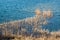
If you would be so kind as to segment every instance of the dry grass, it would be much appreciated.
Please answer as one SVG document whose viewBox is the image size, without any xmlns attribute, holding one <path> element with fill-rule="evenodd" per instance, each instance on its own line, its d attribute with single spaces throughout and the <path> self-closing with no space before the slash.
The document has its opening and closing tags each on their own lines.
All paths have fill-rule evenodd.
<svg viewBox="0 0 60 40">
<path fill-rule="evenodd" d="M 52 14 L 50 10 L 46 11 L 43 11 L 43 13 L 38 9 L 34 12 L 36 12 L 36 15 L 33 17 L 25 19 L 12 22 L 11 22 L 0 24 L 0 29 L 2 30 L 0 30 L 2 35 L 9 37 L 7 36 L 13 36 L 15 38 L 10 40 L 60 40 L 60 35 L 59 34 L 60 30 L 59 32 L 50 32 L 47 30 L 43 30 L 41 29 L 42 25 L 44 25 L 48 24 L 47 19 L 48 18 L 52 17 Z M 27 31 L 28 28 L 31 29 L 28 27 L 32 27 L 31 31 L 32 31 L 31 35 L 28 31 L 27 33 L 28 29 Z M 27 28 L 26 29 L 26 27 L 27 27 Z"/>
<path fill-rule="evenodd" d="M 48 32 L 40 32 L 42 36 L 39 37 L 39 36 L 36 37 L 35 35 L 33 38 L 31 35 L 30 36 L 26 36 L 25 35 L 23 36 L 23 35 L 21 35 L 21 39 L 18 38 L 18 39 L 16 38 L 17 40 L 60 40 L 60 34 L 57 35 L 56 33 L 58 33 L 58 32 L 55 33 L 55 32 L 52 32 L 54 34 L 48 33 Z M 59 31 L 60 32 L 60 31 Z M 15 40 L 15 39 L 14 39 Z"/>
</svg>

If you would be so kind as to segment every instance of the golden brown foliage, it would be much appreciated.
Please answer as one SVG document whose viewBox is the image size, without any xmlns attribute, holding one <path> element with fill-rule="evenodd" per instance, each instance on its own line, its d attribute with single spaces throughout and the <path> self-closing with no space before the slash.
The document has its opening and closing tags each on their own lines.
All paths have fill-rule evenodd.
<svg viewBox="0 0 60 40">
<path fill-rule="evenodd" d="M 34 17 L 28 18 L 21 20 L 11 22 L 0 24 L 0 29 L 2 30 L 0 30 L 2 35 L 9 37 L 7 36 L 13 36 L 15 38 L 10 40 L 60 40 L 60 34 L 59 36 L 60 32 L 60 31 L 58 32 L 50 32 L 47 30 L 43 30 L 41 29 L 42 25 L 44 25 L 48 24 L 46 17 L 47 18 L 53 17 L 52 16 L 52 14 L 50 10 L 46 11 L 43 11 L 43 13 L 38 9 L 37 8 L 35 12 L 36 14 Z M 26 30 L 31 28 L 28 27 L 32 27 L 33 30 L 30 31 L 32 31 L 31 35 L 28 31 L 27 33 L 28 30 Z M 25 28 L 27 27 L 27 29 Z M 25 35 L 26 34 L 28 35 Z"/>
</svg>

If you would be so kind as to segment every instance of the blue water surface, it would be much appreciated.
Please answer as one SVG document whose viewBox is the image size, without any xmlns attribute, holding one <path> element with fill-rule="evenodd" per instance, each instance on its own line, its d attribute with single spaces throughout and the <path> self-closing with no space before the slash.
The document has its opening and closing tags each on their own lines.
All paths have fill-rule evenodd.
<svg viewBox="0 0 60 40">
<path fill-rule="evenodd" d="M 51 10 L 53 13 L 54 14 L 52 18 L 50 20 L 49 18 L 49 23 L 48 24 L 43 26 L 42 28 L 44 29 L 48 29 L 50 31 L 55 31 L 60 30 L 60 0 L 0 0 L 0 24 L 6 22 L 17 20 L 20 20 L 26 18 L 31 17 L 35 15 L 34 11 L 37 7 L 38 8 L 41 10 L 46 10 L 51 9 Z"/>
</svg>

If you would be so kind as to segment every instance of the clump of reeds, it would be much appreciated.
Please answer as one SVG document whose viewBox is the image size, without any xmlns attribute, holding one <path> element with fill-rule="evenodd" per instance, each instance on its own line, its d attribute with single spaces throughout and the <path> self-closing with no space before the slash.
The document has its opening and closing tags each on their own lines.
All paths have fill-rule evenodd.
<svg viewBox="0 0 60 40">
<path fill-rule="evenodd" d="M 2 33 L 1 34 L 5 36 L 13 36 L 15 38 L 11 40 L 60 40 L 60 36 L 56 34 L 58 33 L 54 32 L 50 32 L 47 30 L 42 30 L 41 26 L 42 28 L 42 25 L 44 25 L 48 24 L 47 18 L 53 17 L 52 16 L 52 14 L 50 10 L 44 11 L 41 12 L 38 8 L 35 12 L 37 14 L 33 17 L 27 18 L 25 19 L 12 22 L 4 23 L 5 24 L 0 24 L 0 29 L 2 30 L 0 30 Z M 30 34 L 29 29 L 31 32 Z M 31 28 L 32 29 L 30 29 L 30 28 Z M 59 32 L 60 32 L 60 31 L 59 30 Z"/>
</svg>

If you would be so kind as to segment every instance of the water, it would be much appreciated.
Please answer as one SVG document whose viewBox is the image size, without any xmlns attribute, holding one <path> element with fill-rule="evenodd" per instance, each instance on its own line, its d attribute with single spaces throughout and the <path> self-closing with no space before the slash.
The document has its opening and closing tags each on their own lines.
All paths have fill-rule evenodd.
<svg viewBox="0 0 60 40">
<path fill-rule="evenodd" d="M 50 20 L 49 18 L 49 23 L 47 25 L 43 26 L 43 29 L 48 29 L 50 31 L 56 31 L 60 30 L 60 12 L 53 12 L 53 16 Z"/>
<path fill-rule="evenodd" d="M 45 10 L 49 9 L 47 8 L 52 9 L 53 13 L 54 16 L 50 19 L 49 20 L 48 24 L 47 25 L 43 25 L 42 29 L 43 28 L 44 29 L 48 29 L 50 31 L 55 31 L 60 30 L 60 11 L 59 13 L 60 9 L 59 10 L 60 6 L 59 3 L 60 5 L 60 1 L 58 0 L 53 0 L 55 1 L 51 0 L 47 1 L 49 0 L 44 1 L 46 0 L 25 0 L 27 1 L 22 0 L 18 1 L 20 0 L 7 0 L 9 1 L 5 0 L 0 0 L 0 24 L 6 22 L 14 21 L 17 20 L 21 20 L 29 17 L 33 17 L 35 14 L 35 13 L 31 11 L 34 11 L 38 6 L 41 10 Z"/>
<path fill-rule="evenodd" d="M 0 14 L 0 23 L 8 22 L 18 20 L 24 19 L 29 17 L 33 17 L 35 14 L 31 12 L 21 11 L 14 11 L 10 13 L 7 11 L 1 11 Z M 2 12 L 3 12 L 3 13 L 2 14 Z"/>
</svg>

